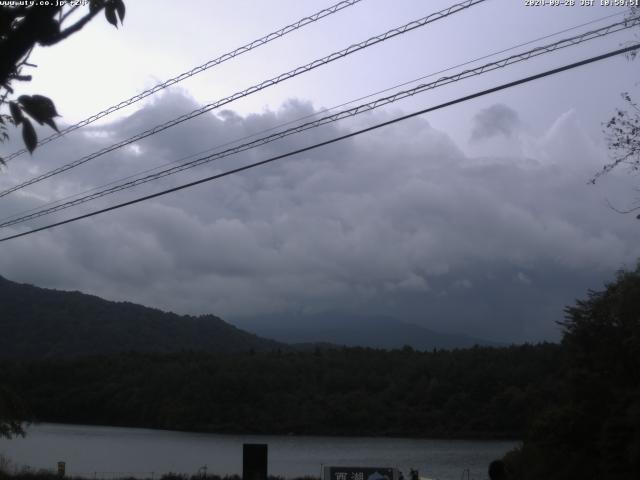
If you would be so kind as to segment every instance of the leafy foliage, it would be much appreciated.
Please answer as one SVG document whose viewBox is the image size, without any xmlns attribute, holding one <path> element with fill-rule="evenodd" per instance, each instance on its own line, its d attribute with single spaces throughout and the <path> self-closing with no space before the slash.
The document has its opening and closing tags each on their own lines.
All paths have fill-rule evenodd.
<svg viewBox="0 0 640 480">
<path fill-rule="evenodd" d="M 122 24 L 124 19 L 125 13 L 125 6 L 123 0 L 114 0 L 107 3 L 105 7 L 105 16 L 108 22 L 117 28 L 118 26 L 118 18 Z M 95 10 L 100 8 L 101 2 L 93 0 L 91 4 L 90 8 Z"/>
<path fill-rule="evenodd" d="M 640 107 L 631 97 L 628 92 L 624 92 L 622 96 L 627 106 L 627 109 L 617 109 L 615 113 L 612 117 L 605 125 L 606 138 L 610 155 L 612 161 L 603 168 L 591 181 L 593 183 L 602 175 L 611 171 L 621 165 L 626 165 L 632 172 L 636 172 L 640 171 Z M 622 213 L 628 213 L 632 211 L 637 210 L 640 206 L 638 206 Z"/>
<path fill-rule="evenodd" d="M 32 77 L 21 73 L 25 67 L 35 67 L 28 62 L 29 55 L 36 45 L 49 46 L 54 45 L 80 30 L 96 15 L 103 10 L 107 21 L 116 27 L 123 22 L 125 14 L 125 5 L 123 0 L 90 0 L 87 11 L 80 15 L 83 5 L 77 2 L 45 2 L 49 5 L 31 4 L 27 2 L 17 2 L 0 5 L 0 108 L 7 103 L 15 126 L 22 125 L 22 136 L 27 149 L 32 153 L 38 142 L 36 130 L 30 120 L 34 120 L 41 125 L 45 124 L 57 131 L 54 119 L 58 114 L 52 100 L 41 95 L 22 95 L 15 101 L 9 101 L 8 97 L 14 94 L 12 83 L 16 81 L 23 82 L 30 81 Z M 0 143 L 8 139 L 6 114 L 1 114 L 0 119 Z M 0 164 L 5 164 L 4 160 L 0 156 Z"/>
<path fill-rule="evenodd" d="M 611 161 L 602 168 L 591 180 L 592 185 L 602 176 L 622 165 L 626 165 L 632 173 L 640 170 L 640 109 L 637 102 L 633 101 L 628 92 L 623 92 L 622 96 L 627 108 L 617 108 L 613 116 L 604 125 L 604 131 Z M 630 6 L 627 20 L 634 19 L 640 15 L 640 6 Z M 625 210 L 614 208 L 618 213 L 630 213 L 640 209 L 640 204 Z M 628 60 L 635 60 L 638 54 L 638 50 L 634 50 L 627 54 Z M 636 33 L 636 42 L 640 40 Z M 640 214 L 636 217 L 640 220 Z"/>
<path fill-rule="evenodd" d="M 517 479 L 546 478 L 550 480 L 564 478 L 605 479 L 639 478 L 640 474 L 640 355 L 640 263 L 634 271 L 620 271 L 615 282 L 608 284 L 603 292 L 590 291 L 587 298 L 566 309 L 562 347 L 565 351 L 567 360 L 562 373 L 564 387 L 557 402 L 534 420 L 522 448 L 506 457 Z"/>
</svg>

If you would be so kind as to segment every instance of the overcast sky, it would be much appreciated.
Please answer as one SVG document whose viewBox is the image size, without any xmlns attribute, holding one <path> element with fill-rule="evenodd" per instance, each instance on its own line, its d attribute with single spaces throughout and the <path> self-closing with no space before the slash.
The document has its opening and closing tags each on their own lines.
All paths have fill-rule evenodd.
<svg viewBox="0 0 640 480">
<path fill-rule="evenodd" d="M 76 290 L 190 314 L 213 313 L 231 321 L 244 316 L 341 310 L 387 314 L 446 332 L 461 332 L 501 341 L 557 340 L 563 307 L 609 279 L 620 267 L 633 267 L 640 254 L 640 221 L 614 212 L 608 202 L 625 209 L 637 200 L 638 178 L 621 169 L 592 186 L 586 183 L 608 160 L 602 125 L 621 104 L 620 91 L 638 92 L 638 64 L 618 57 L 413 119 L 263 167 L 90 219 L 0 244 L 0 276 L 45 287 Z M 337 61 L 93 161 L 81 167 L 0 199 L 1 218 L 130 175 L 518 44 L 625 10 L 614 7 L 526 7 L 524 0 L 490 0 L 451 17 Z M 73 123 L 142 90 L 334 3 L 330 1 L 128 1 L 124 26 L 116 30 L 101 17 L 62 44 L 33 52 L 34 80 L 17 92 L 50 95 L 62 115 L 60 123 Z M 450 5 L 452 1 L 364 0 L 357 5 L 192 78 L 157 95 L 9 163 L 0 176 L 2 189 L 295 67 Z M 358 117 L 300 135 L 30 223 L 34 227 L 159 190 L 339 135 L 534 73 L 618 48 L 635 36 L 631 30 L 432 91 Z M 3 152 L 8 153 L 21 145 L 16 133 Z M 620 15 L 582 28 L 592 29 L 617 21 Z M 572 31 L 535 44 L 540 45 L 577 33 Z M 25 230 L 23 226 L 3 230 L 3 235 Z"/>
</svg>

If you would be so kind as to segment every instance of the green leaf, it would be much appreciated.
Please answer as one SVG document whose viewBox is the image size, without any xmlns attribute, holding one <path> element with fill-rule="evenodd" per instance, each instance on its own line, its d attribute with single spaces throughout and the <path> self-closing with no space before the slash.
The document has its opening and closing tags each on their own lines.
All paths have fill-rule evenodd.
<svg viewBox="0 0 640 480">
<path fill-rule="evenodd" d="M 118 28 L 116 13 L 116 9 L 115 5 L 111 4 L 110 4 L 106 6 L 105 7 L 105 16 L 108 22 Z"/>
<path fill-rule="evenodd" d="M 28 95 L 21 95 L 18 99 L 24 110 L 28 114 L 40 124 L 45 123 L 57 131 L 55 124 L 52 119 L 57 116 L 59 116 L 56 110 L 54 103 L 47 97 L 40 95 L 26 96 Z"/>
<path fill-rule="evenodd" d="M 99 10 L 104 7 L 104 1 L 102 0 L 90 0 L 89 9 L 91 14 Z"/>
<path fill-rule="evenodd" d="M 10 29 L 12 21 L 13 23 L 14 18 L 11 14 L 10 16 L 8 12 L 3 9 L 0 9 L 0 31 L 4 32 L 8 32 Z"/>
<path fill-rule="evenodd" d="M 34 127 L 28 119 L 24 118 L 23 121 L 23 126 L 22 135 L 26 146 L 31 154 L 35 149 L 37 144 L 37 136 Z"/>
<path fill-rule="evenodd" d="M 13 118 L 14 122 L 15 125 L 21 124 L 19 123 L 24 120 L 24 118 L 21 110 L 19 105 L 16 103 L 10 100 L 9 104 L 10 112 Z"/>
<path fill-rule="evenodd" d="M 122 25 L 125 15 L 125 5 L 123 0 L 114 0 L 115 8 L 121 23 Z"/>
<path fill-rule="evenodd" d="M 37 40 L 40 45 L 47 46 L 53 45 L 59 41 L 60 25 L 55 18 L 46 18 L 38 23 Z"/>
<path fill-rule="evenodd" d="M 50 119 L 45 119 L 44 122 L 45 123 L 57 132 L 59 133 L 59 130 L 57 126 L 52 118 L 48 118 Z"/>
</svg>

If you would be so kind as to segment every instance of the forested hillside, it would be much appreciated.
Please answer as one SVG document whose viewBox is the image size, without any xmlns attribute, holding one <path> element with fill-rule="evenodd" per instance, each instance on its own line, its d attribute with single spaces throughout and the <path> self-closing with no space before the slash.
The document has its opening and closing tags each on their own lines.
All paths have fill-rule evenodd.
<svg viewBox="0 0 640 480">
<path fill-rule="evenodd" d="M 535 480 L 543 478 L 549 480 L 579 479 L 588 480 L 616 480 L 640 478 L 640 262 L 634 271 L 619 271 L 617 278 L 601 291 L 590 291 L 586 298 L 567 308 L 561 347 L 564 359 L 561 375 L 562 380 L 560 393 L 551 405 L 536 415 L 525 435 L 522 447 L 510 453 L 506 458 L 511 480 Z"/>
<path fill-rule="evenodd" d="M 35 420 L 80 423 L 135 426 L 198 431 L 227 432 L 460 437 L 520 437 L 534 414 L 552 403 L 558 391 L 556 373 L 562 352 L 557 344 L 502 348 L 479 347 L 465 350 L 418 352 L 408 348 L 394 351 L 351 348 L 305 352 L 281 352 L 214 355 L 201 353 L 159 354 L 127 354 L 50 362 L 0 362 L 0 383 L 7 385 L 22 397 Z"/>
<path fill-rule="evenodd" d="M 178 315 L 126 302 L 113 302 L 78 292 L 67 292 L 40 288 L 29 285 L 15 283 L 0 277 L 0 333 L 0 358 L 16 358 L 31 359 L 65 357 L 133 351 L 144 352 L 178 352 L 184 350 L 198 350 L 216 352 L 236 352 L 254 350 L 271 350 L 282 345 L 241 330 L 212 315 L 206 315 L 198 317 Z"/>
</svg>

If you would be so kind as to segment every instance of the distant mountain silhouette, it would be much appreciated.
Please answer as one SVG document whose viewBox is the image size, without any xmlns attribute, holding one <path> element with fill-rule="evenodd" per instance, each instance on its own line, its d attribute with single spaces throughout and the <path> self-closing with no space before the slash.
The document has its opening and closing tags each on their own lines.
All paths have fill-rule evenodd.
<svg viewBox="0 0 640 480">
<path fill-rule="evenodd" d="M 339 345 L 392 349 L 402 348 L 407 345 L 419 350 L 466 348 L 476 345 L 491 346 L 500 346 L 500 343 L 458 334 L 440 333 L 412 323 L 407 323 L 389 316 L 362 315 L 331 311 L 312 315 L 268 315 L 234 320 L 233 323 L 241 328 L 255 332 L 259 335 L 288 343 L 304 344 L 321 342 Z"/>
<path fill-rule="evenodd" d="M 241 330 L 212 315 L 195 316 L 183 316 L 127 302 L 114 302 L 78 292 L 70 292 L 48 289 L 12 282 L 0 276 L 0 358 L 36 358 L 69 357 L 132 351 L 145 352 L 176 352 L 187 350 L 228 353 L 253 350 L 260 351 L 277 349 L 284 345 L 257 336 Z"/>
</svg>

